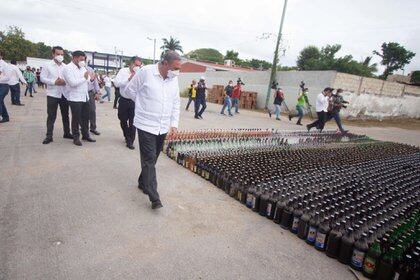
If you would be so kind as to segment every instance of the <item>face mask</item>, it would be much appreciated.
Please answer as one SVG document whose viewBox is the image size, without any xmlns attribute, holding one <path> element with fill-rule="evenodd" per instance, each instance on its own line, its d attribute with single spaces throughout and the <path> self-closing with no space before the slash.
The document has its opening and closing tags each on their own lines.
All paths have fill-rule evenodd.
<svg viewBox="0 0 420 280">
<path fill-rule="evenodd" d="M 176 77 L 179 76 L 180 72 L 179 70 L 168 70 L 168 78 L 172 78 L 171 79 Z"/>
<path fill-rule="evenodd" d="M 85 61 L 79 61 L 78 64 L 79 68 L 80 66 L 81 68 L 86 66 L 86 65 Z"/>
<path fill-rule="evenodd" d="M 233 84 L 234 83 L 229 83 L 229 86 L 232 86 Z"/>
<path fill-rule="evenodd" d="M 55 58 L 56 61 L 60 63 L 63 62 L 64 58 L 62 55 L 57 55 Z"/>
<path fill-rule="evenodd" d="M 140 67 L 138 66 L 134 66 L 133 69 L 134 72 L 136 72 L 140 70 Z"/>
</svg>

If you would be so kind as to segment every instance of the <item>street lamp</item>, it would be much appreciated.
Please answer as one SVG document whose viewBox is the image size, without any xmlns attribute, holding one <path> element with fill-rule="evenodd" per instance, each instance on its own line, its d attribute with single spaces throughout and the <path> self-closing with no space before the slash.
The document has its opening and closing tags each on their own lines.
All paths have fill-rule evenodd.
<svg viewBox="0 0 420 280">
<path fill-rule="evenodd" d="M 156 47 L 156 38 L 153 38 L 147 37 L 147 39 L 153 41 L 154 43 L 153 59 L 153 65 L 155 62 Z"/>
</svg>

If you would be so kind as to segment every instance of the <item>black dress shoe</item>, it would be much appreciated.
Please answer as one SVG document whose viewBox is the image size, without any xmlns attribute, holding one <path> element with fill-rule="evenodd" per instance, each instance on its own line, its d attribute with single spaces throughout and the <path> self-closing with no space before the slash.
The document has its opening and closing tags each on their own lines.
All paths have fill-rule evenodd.
<svg viewBox="0 0 420 280">
<path fill-rule="evenodd" d="M 90 132 L 96 135 L 101 135 L 99 134 L 101 133 L 96 130 L 90 130 Z"/>
<path fill-rule="evenodd" d="M 76 138 L 78 139 L 74 139 L 73 142 L 76 146 L 82 146 L 82 144 L 80 140 L 81 139 Z"/>
<path fill-rule="evenodd" d="M 90 142 L 96 142 L 96 140 L 91 138 L 92 137 L 82 137 L 82 140 Z"/>
<path fill-rule="evenodd" d="M 24 106 L 26 104 L 18 103 L 20 104 L 15 104 L 18 106 Z"/>
<path fill-rule="evenodd" d="M 1 121 L 0 119 L 0 123 L 10 122 L 9 121 L 9 119 L 2 119 Z"/>
<path fill-rule="evenodd" d="M 53 140 L 52 138 L 45 138 L 42 143 L 43 144 L 48 144 L 54 141 Z"/>
<path fill-rule="evenodd" d="M 164 207 L 163 206 L 160 200 L 159 200 L 152 202 L 151 207 L 152 209 L 156 209 Z"/>
<path fill-rule="evenodd" d="M 72 134 L 65 134 L 64 133 L 63 138 L 68 139 L 73 139 L 74 138 Z"/>
<path fill-rule="evenodd" d="M 143 187 L 143 185 L 142 187 L 139 183 L 138 186 L 138 187 L 144 194 L 148 195 L 148 194 Z"/>
<path fill-rule="evenodd" d="M 128 147 L 130 150 L 134 150 L 135 148 L 132 143 L 127 143 L 126 147 L 127 145 L 127 149 Z"/>
</svg>

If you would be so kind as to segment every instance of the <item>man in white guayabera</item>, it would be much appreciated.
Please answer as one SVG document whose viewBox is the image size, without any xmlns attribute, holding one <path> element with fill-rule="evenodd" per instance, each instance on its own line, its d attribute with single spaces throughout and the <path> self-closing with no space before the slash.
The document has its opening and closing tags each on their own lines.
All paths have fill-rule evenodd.
<svg viewBox="0 0 420 280">
<path fill-rule="evenodd" d="M 157 184 L 155 164 L 162 149 L 166 135 L 176 133 L 179 121 L 180 107 L 180 96 L 178 82 L 178 77 L 181 64 L 181 58 L 175 51 L 168 51 L 163 54 L 160 63 L 145 66 L 139 70 L 124 89 L 123 94 L 135 102 L 135 112 L 134 125 L 137 129 L 140 149 L 141 171 L 138 181 L 138 186 L 144 193 L 148 195 L 151 202 L 152 209 L 163 207 L 157 189 Z"/>
</svg>

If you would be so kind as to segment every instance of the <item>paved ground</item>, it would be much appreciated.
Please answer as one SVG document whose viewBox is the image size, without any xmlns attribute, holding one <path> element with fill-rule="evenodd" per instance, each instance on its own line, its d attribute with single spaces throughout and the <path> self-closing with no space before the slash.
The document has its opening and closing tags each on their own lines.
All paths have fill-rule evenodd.
<svg viewBox="0 0 420 280">
<path fill-rule="evenodd" d="M 41 145 L 45 132 L 46 104 L 45 94 L 40 93 L 35 98 L 23 97 L 24 107 L 11 106 L 7 95 L 7 101 L 12 121 L 0 126 L 0 279 L 354 279 L 348 268 L 320 253 L 274 223 L 261 217 L 227 196 L 212 185 L 182 168 L 164 156 L 158 161 L 158 174 L 159 188 L 164 205 L 159 211 L 151 211 L 149 201 L 136 187 L 139 165 L 138 149 L 131 151 L 125 148 L 116 115 L 110 103 L 98 104 L 98 128 L 103 134 L 97 138 L 97 143 L 84 143 L 83 147 L 75 147 L 71 141 L 62 138 L 61 119 L 57 118 L 54 142 L 48 145 Z M 180 129 L 252 127 L 274 127 L 284 129 L 295 129 L 300 128 L 285 121 L 270 120 L 265 114 L 242 111 L 241 115 L 231 118 L 218 115 L 219 106 L 210 104 L 204 120 L 194 120 L 191 113 L 182 112 Z M 420 145 L 420 132 L 389 128 L 353 128 L 357 132 L 361 132 L 380 139 L 394 140 Z"/>
</svg>

